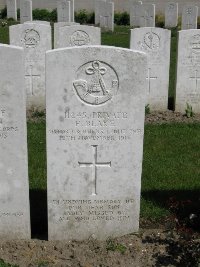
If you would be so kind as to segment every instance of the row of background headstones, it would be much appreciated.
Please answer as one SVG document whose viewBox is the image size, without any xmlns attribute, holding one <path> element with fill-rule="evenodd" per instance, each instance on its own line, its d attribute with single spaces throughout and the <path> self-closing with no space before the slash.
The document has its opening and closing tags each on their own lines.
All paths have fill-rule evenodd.
<svg viewBox="0 0 200 267">
<path fill-rule="evenodd" d="M 140 196 L 144 123 L 144 99 L 146 83 L 144 70 L 147 63 L 146 55 L 137 51 L 113 47 L 93 46 L 87 47 L 55 50 L 47 52 L 46 57 L 47 67 L 46 71 L 47 105 L 47 128 L 48 218 L 49 240 L 82 240 L 91 237 L 101 240 L 138 231 L 139 227 Z M 0 237 L 6 239 L 30 239 L 30 220 L 28 176 L 26 117 L 26 107 L 24 75 L 25 71 L 23 61 L 26 56 L 22 48 L 6 45 L 0 45 L 0 69 L 1 73 L 0 88 L 1 97 L 0 102 L 1 149 L 0 158 L 0 175 L 1 179 L 0 196 Z M 100 102 L 96 102 L 96 97 L 88 98 L 80 94 L 84 79 L 84 85 L 95 84 L 96 78 L 100 79 L 101 87 L 104 82 L 108 89 L 103 96 L 98 96 Z M 107 127 L 106 132 L 101 126 L 91 129 L 85 124 L 87 120 L 84 113 L 94 122 L 106 123 Z M 78 139 L 78 134 L 81 130 L 84 138 L 85 130 L 92 140 Z M 120 133 L 123 128 L 123 134 L 113 131 L 113 122 Z M 91 138 L 104 136 L 108 138 L 99 139 L 95 141 Z M 127 137 L 126 141 L 122 139 L 125 130 Z M 110 119 L 105 122 L 105 114 L 109 115 Z M 84 124 L 77 126 L 78 120 Z M 91 174 L 91 168 L 86 167 L 92 167 L 95 172 Z M 79 114 L 83 114 L 82 121 Z M 115 140 L 109 139 L 113 135 Z M 64 138 L 71 137 L 71 140 Z M 102 117 L 98 116 L 102 113 Z"/>
<path fill-rule="evenodd" d="M 136 27 L 155 27 L 155 13 L 156 15 L 155 8 L 156 8 L 154 4 L 147 3 L 143 4 L 142 5 L 142 1 L 137 1 L 139 2 L 133 3 L 130 6 L 130 25 Z M 198 9 L 198 7 L 192 4 L 186 4 L 188 5 L 184 5 L 182 12 L 182 30 L 187 29 L 196 29 L 197 27 Z M 178 4 L 174 2 L 167 2 L 165 8 L 165 27 L 168 28 L 176 27 L 178 23 Z"/>
<path fill-rule="evenodd" d="M 139 52 L 120 48 L 97 46 L 78 49 L 60 49 L 46 53 L 47 122 L 48 210 L 49 239 L 54 240 L 73 239 L 80 240 L 90 238 L 104 239 L 137 231 L 139 226 L 140 195 L 144 122 L 145 89 L 147 85 L 146 74 L 144 70 L 148 68 L 146 55 Z M 23 48 L 1 45 L 0 50 L 1 89 L 0 108 L 1 144 L 0 163 L 0 175 L 1 179 L 0 196 L 1 217 L 0 224 L 0 236 L 7 239 L 30 238 L 30 217 L 29 202 L 26 127 L 26 106 L 24 76 L 25 72 L 24 65 L 24 53 Z M 181 55 L 182 71 L 187 77 L 186 69 L 196 62 L 195 68 L 199 65 L 199 30 L 181 31 L 180 38 L 185 49 L 188 39 L 191 46 L 192 56 L 187 51 L 181 50 Z M 96 97 L 87 98 L 90 94 L 78 94 L 91 82 L 96 82 L 96 78 L 100 79 L 99 83 L 104 84 L 109 90 L 109 94 L 105 93 L 96 103 Z M 160 28 L 145 28 L 136 30 L 136 35 L 142 30 L 148 29 L 146 46 L 154 48 L 158 48 L 163 45 L 158 40 L 163 38 L 159 34 Z M 110 120 L 106 120 L 107 130 L 103 130 L 100 126 L 96 126 L 97 132 L 88 127 L 86 118 L 92 118 L 93 123 L 105 123 L 105 114 L 109 114 Z M 158 55 L 154 62 L 158 69 L 162 66 L 160 65 Z M 194 76 L 189 79 L 199 79 L 197 68 Z M 168 40 L 163 40 L 163 43 L 169 42 L 169 31 L 165 30 Z M 91 177 L 90 168 L 95 169 L 95 174 Z M 49 25 L 35 23 L 35 25 L 43 27 Z M 98 75 L 94 78 L 88 78 L 92 73 L 95 77 L 95 71 Z M 153 39 L 152 46 L 148 41 Z M 191 34 L 187 39 L 186 33 Z M 101 103 L 104 104 L 102 113 Z M 97 134 L 100 128 L 101 135 Z M 143 47 L 144 43 L 138 42 Z M 110 132 L 107 137 L 108 127 Z M 107 214 L 100 216 L 96 214 Z M 113 122 L 115 127 L 113 132 Z M 25 27 L 29 26 L 28 22 Z"/>
<path fill-rule="evenodd" d="M 146 95 L 146 105 L 149 105 L 150 111 L 166 111 L 168 107 L 169 73 L 170 65 L 170 56 L 171 34 L 170 30 L 152 27 L 144 27 L 131 30 L 131 37 L 130 48 L 136 50 L 145 52 L 148 56 L 148 65 L 146 77 L 148 84 Z M 41 109 L 45 109 L 45 52 L 52 49 L 51 32 L 51 27 L 49 22 L 37 22 L 27 22 L 23 24 L 16 25 L 9 27 L 10 44 L 23 47 L 25 50 L 25 75 L 27 98 L 27 110 Z M 188 103 L 196 113 L 200 112 L 199 104 L 198 89 L 199 72 L 198 69 L 198 55 L 200 39 L 199 36 L 199 30 L 189 30 L 179 32 L 178 66 L 176 92 L 176 100 L 175 111 L 184 112 Z M 101 29 L 97 27 L 60 22 L 54 24 L 54 48 L 61 48 L 74 46 L 91 45 L 101 45 Z M 190 59 L 190 69 L 185 73 L 179 69 L 184 66 L 181 58 L 183 49 Z M 182 41 L 181 36 L 185 35 L 188 42 Z M 191 42 L 187 38 L 187 36 L 191 36 Z M 184 43 L 184 48 L 181 44 Z"/>
<path fill-rule="evenodd" d="M 33 82 L 30 78 L 46 80 L 47 96 L 47 115 L 48 183 L 49 227 L 49 239 L 85 239 L 94 233 L 94 238 L 103 239 L 109 236 L 117 236 L 138 230 L 143 131 L 144 117 L 144 105 L 151 101 L 145 99 L 145 87 L 151 92 L 151 81 L 157 82 L 156 93 L 157 100 L 161 100 L 166 107 L 167 99 L 165 95 L 168 90 L 170 49 L 170 31 L 157 28 L 140 28 L 132 30 L 131 47 L 148 53 L 148 61 L 144 60 L 145 56 L 138 52 L 119 48 L 98 46 L 82 48 L 82 50 L 57 50 L 48 52 L 45 65 L 45 53 L 51 43 L 51 28 L 48 22 L 28 22 L 23 24 L 10 27 L 10 41 L 16 45 L 24 47 L 25 53 L 19 48 L 2 45 L 0 51 L 2 77 L 1 82 L 1 137 L 5 141 L 2 147 L 0 171 L 3 178 L 0 194 L 1 206 L 1 220 L 0 235 L 7 238 L 30 238 L 30 226 L 28 194 L 27 153 L 25 113 L 24 74 L 29 83 L 29 90 L 33 88 Z M 89 75 L 99 73 L 95 78 L 107 79 L 101 82 L 107 86 L 112 76 L 112 82 L 109 87 L 114 91 L 107 96 L 105 92 L 103 100 L 99 97 L 99 101 L 109 102 L 108 106 L 104 106 L 104 113 L 123 115 L 115 121 L 117 129 L 121 127 L 129 133 L 125 145 L 121 143 L 122 137 L 118 136 L 117 143 L 103 140 L 94 143 L 83 140 L 78 141 L 76 135 L 71 136 L 70 142 L 66 142 L 66 135 L 58 136 L 57 132 L 66 130 L 63 121 L 67 121 L 67 125 L 72 132 L 80 125 L 84 128 L 82 120 L 73 120 L 77 118 L 87 110 L 88 116 L 97 114 L 96 97 L 87 98 L 90 94 L 84 96 L 78 91 L 88 84 L 82 79 L 87 77 L 86 69 Z M 180 31 L 178 72 L 183 80 L 178 78 L 181 92 L 186 89 L 197 103 L 196 93 L 194 87 L 198 90 L 199 72 L 199 53 L 200 35 L 199 30 Z M 89 203 L 93 204 L 94 197 L 99 189 L 97 200 L 106 200 L 108 195 L 115 199 L 121 200 L 118 210 L 123 216 L 111 216 L 106 225 L 97 219 L 87 223 L 80 223 L 78 232 L 75 218 L 66 212 L 66 204 L 65 200 L 80 199 L 76 207 L 81 206 L 83 210 Z M 96 188 L 94 181 L 88 185 L 88 169 L 83 167 L 89 166 L 108 167 L 108 171 L 103 172 L 104 182 Z M 69 31 L 74 27 L 79 31 L 84 27 L 84 33 L 88 29 L 95 29 L 92 27 L 75 25 L 71 26 L 61 27 L 61 33 L 70 36 Z M 39 71 L 46 66 L 47 78 L 44 73 L 35 73 L 36 64 Z M 63 186 L 66 178 L 64 173 L 68 173 L 68 187 Z M 87 40 L 87 36 L 78 35 L 78 41 Z M 135 184 L 129 178 L 134 172 Z M 96 162 L 90 162 L 92 152 Z M 75 90 L 69 90 L 71 84 L 74 84 Z M 27 63 L 24 70 L 23 55 Z M 88 199 L 88 203 L 81 203 L 82 199 Z M 75 177 L 79 177 L 79 181 L 73 182 Z M 97 28 L 99 39 L 101 30 Z M 71 40 L 77 42 L 76 35 Z M 103 76 L 107 70 L 109 77 Z M 130 129 L 130 125 L 134 125 L 136 129 Z M 120 81 L 121 90 L 117 93 Z M 103 164 L 100 155 L 106 160 Z M 152 77 L 152 70 L 156 72 Z M 76 89 L 78 96 L 74 95 Z M 81 102 L 76 99 L 81 97 Z M 89 212 L 84 210 L 85 215 Z M 121 164 L 120 169 L 117 163 Z M 105 188 L 110 189 L 109 193 Z M 91 137 L 95 138 L 91 132 Z M 134 155 L 133 151 L 138 151 Z M 107 203 L 104 208 L 108 207 Z"/>
<path fill-rule="evenodd" d="M 163 73 L 168 76 L 170 44 L 170 31 L 157 28 L 143 28 L 132 30 L 133 43 L 130 47 L 140 49 L 148 54 L 149 61 L 141 64 L 138 55 L 134 57 L 126 50 L 115 48 L 86 48 L 79 52 L 75 50 L 49 52 L 47 59 L 47 87 L 49 88 L 47 98 L 47 107 L 51 110 L 47 117 L 48 129 L 48 153 L 50 159 L 48 164 L 50 179 L 49 194 L 49 213 L 50 239 L 69 239 L 73 238 L 80 239 L 86 238 L 93 233 L 95 238 L 101 239 L 113 235 L 123 234 L 138 230 L 140 189 L 140 182 L 141 172 L 137 171 L 137 186 L 132 184 L 132 190 L 130 190 L 129 176 L 125 176 L 127 182 L 123 180 L 123 184 L 127 184 L 127 190 L 123 190 L 124 195 L 120 196 L 111 191 L 105 195 L 101 193 L 99 197 L 104 199 L 109 195 L 121 198 L 127 198 L 120 207 L 120 212 L 126 211 L 126 215 L 117 217 L 114 228 L 112 219 L 111 224 L 103 225 L 96 220 L 84 227 L 85 223 L 77 234 L 76 225 L 71 223 L 65 211 L 65 202 L 59 203 L 58 195 L 63 195 L 61 200 L 66 198 L 70 200 L 78 196 L 82 199 L 86 199 L 94 189 L 86 186 L 80 179 L 78 187 L 76 183 L 72 183 L 68 189 L 62 191 L 65 177 L 61 176 L 61 180 L 54 174 L 67 172 L 71 164 L 71 157 L 76 158 L 80 165 L 75 169 L 81 179 L 88 171 L 79 171 L 83 165 L 95 164 L 111 168 L 111 161 L 100 163 L 84 162 L 85 155 L 82 155 L 82 151 L 86 151 L 86 158 L 91 158 L 90 148 L 96 157 L 100 153 L 107 157 L 115 155 L 115 162 L 121 162 L 132 174 L 135 170 L 131 170 L 130 165 L 134 166 L 138 164 L 138 170 L 140 170 L 142 150 L 144 111 L 144 101 L 146 82 L 150 82 L 148 88 L 151 92 L 151 80 L 157 81 L 158 77 L 151 75 L 151 67 L 156 71 L 160 70 L 159 86 L 155 93 L 161 98 L 160 88 L 165 88 L 166 76 L 161 80 Z M 48 49 L 43 37 L 47 39 L 46 32 L 50 36 L 50 26 L 48 22 L 37 23 L 26 23 L 10 30 L 15 38 L 18 46 L 22 46 L 26 49 L 30 49 L 30 53 L 25 53 L 25 59 L 29 65 L 28 72 L 24 74 L 23 49 L 6 46 L 1 49 L 2 66 L 1 107 L 1 124 L 2 136 L 6 141 L 3 147 L 1 162 L 1 177 L 5 178 L 1 183 L 1 200 L 5 205 L 1 205 L 1 236 L 8 238 L 28 238 L 30 234 L 30 225 L 28 201 L 27 156 L 25 114 L 24 75 L 28 81 L 29 89 L 33 89 L 33 82 L 30 78 L 45 80 L 44 76 L 35 72 L 34 63 L 38 63 L 38 69 L 45 68 L 45 53 Z M 85 69 L 80 72 L 80 65 L 86 67 L 84 61 L 88 59 L 88 68 L 108 70 L 113 78 L 113 83 L 116 87 L 117 77 L 113 69 L 120 73 L 120 81 L 127 90 L 113 105 L 126 114 L 120 123 L 125 123 L 123 129 L 128 129 L 128 125 L 136 125 L 142 134 L 132 140 L 132 148 L 139 153 L 140 157 L 132 157 L 132 151 L 127 153 L 130 142 L 130 138 L 125 146 L 113 144 L 112 150 L 110 143 L 106 152 L 100 147 L 106 144 L 100 141 L 101 146 L 86 143 L 75 153 L 76 141 L 72 144 L 65 144 L 66 151 L 73 150 L 74 156 L 70 154 L 57 157 L 58 148 L 63 151 L 63 144 L 56 137 L 54 130 L 60 129 L 62 123 L 65 118 L 63 113 L 67 104 L 71 111 L 75 108 L 75 114 L 79 114 L 82 108 L 85 113 L 82 103 L 77 106 L 77 100 L 72 94 L 69 98 L 65 91 L 56 92 L 55 88 L 61 90 L 65 87 L 70 88 L 69 84 L 82 81 L 77 79 L 77 69 L 82 75 Z M 180 89 L 188 90 L 193 99 L 197 102 L 195 91 L 190 92 L 189 80 L 198 90 L 199 72 L 199 31 L 181 31 L 184 48 L 189 45 L 189 52 L 179 48 L 180 60 L 180 73 L 185 75 L 184 87 L 180 86 Z M 119 191 L 122 174 L 116 177 L 106 172 L 104 181 L 108 181 L 106 188 L 112 188 L 113 183 L 117 193 Z M 120 151 L 125 151 L 130 157 L 122 162 Z M 125 120 L 129 113 L 138 121 Z M 64 163 L 69 162 L 66 166 L 59 163 L 61 158 L 65 158 Z M 66 67 L 65 63 L 69 60 L 73 63 L 73 71 L 70 64 Z M 74 170 L 69 175 L 70 182 L 74 177 Z M 102 66 L 93 60 L 98 56 Z M 145 77 L 144 71 L 147 67 L 149 76 Z M 105 193 L 105 183 L 99 190 Z M 68 112 L 68 123 L 73 124 Z M 186 41 L 185 33 L 191 34 Z M 77 192 L 76 188 L 80 187 L 84 190 Z M 5 68 L 5 61 L 9 64 L 9 68 Z M 164 38 L 159 31 L 165 31 Z M 124 65 L 131 73 L 127 74 Z M 119 172 L 118 165 L 113 168 L 118 169 L 115 173 Z M 126 222 L 126 228 L 120 221 Z M 66 232 L 66 224 L 68 224 L 68 232 Z M 136 80 L 133 87 L 132 79 Z M 127 85 L 127 75 L 130 81 Z M 125 168 L 120 168 L 123 174 Z M 91 106 L 96 104 L 90 101 Z M 65 142 L 65 136 L 61 138 Z M 127 162 L 131 163 L 127 168 Z M 42 27 L 44 32 L 40 33 Z M 92 108 L 94 114 L 96 109 Z M 114 232 L 117 226 L 118 231 Z M 56 185 L 61 184 L 61 188 Z M 99 228 L 99 232 L 94 231 Z M 59 64 L 55 64 L 58 60 Z M 52 168 L 55 164 L 56 168 Z"/>
<path fill-rule="evenodd" d="M 155 27 L 155 5 L 147 3 L 143 4 L 141 0 L 134 3 L 130 3 L 130 25 L 136 27 Z M 104 0 L 95 0 L 95 25 L 99 24 L 101 28 L 106 28 L 112 31 L 114 30 L 114 4 L 112 1 Z M 57 0 L 57 6 L 58 22 L 74 22 L 74 0 Z M 198 8 L 196 5 L 188 4 L 183 7 L 182 16 L 182 29 L 193 29 L 197 28 Z M 178 22 L 178 4 L 173 2 L 167 2 L 165 9 L 165 27 L 176 27 Z M 31 21 L 32 19 L 32 0 L 20 0 L 20 22 Z M 12 18 L 17 19 L 17 9 L 16 0 L 7 0 L 7 12 L 8 18 Z"/>
<path fill-rule="evenodd" d="M 74 0 L 56 0 L 57 2 L 57 21 L 60 22 L 74 22 Z M 23 23 L 27 21 L 32 21 L 32 0 L 20 0 L 20 22 Z M 10 18 L 17 20 L 17 4 L 16 0 L 7 0 L 7 17 Z"/>
</svg>

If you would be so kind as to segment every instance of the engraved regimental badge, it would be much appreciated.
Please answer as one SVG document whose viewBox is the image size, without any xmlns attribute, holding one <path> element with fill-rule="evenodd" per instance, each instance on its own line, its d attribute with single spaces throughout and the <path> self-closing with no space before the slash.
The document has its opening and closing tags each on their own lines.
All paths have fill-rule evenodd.
<svg viewBox="0 0 200 267">
<path fill-rule="evenodd" d="M 92 61 L 83 65 L 78 69 L 77 74 L 77 80 L 73 82 L 74 87 L 79 98 L 84 102 L 88 104 L 95 105 L 99 105 L 103 104 L 112 99 L 112 97 L 116 94 L 118 89 L 119 83 L 118 77 L 116 71 L 109 65 L 104 62 L 98 61 Z"/>
<path fill-rule="evenodd" d="M 38 44 L 40 41 L 40 36 L 38 32 L 35 30 L 33 29 L 29 29 L 25 31 L 22 38 L 22 42 L 23 42 L 26 48 L 35 48 Z"/>
<path fill-rule="evenodd" d="M 90 43 L 90 39 L 89 35 L 86 32 L 79 30 L 77 31 L 75 31 L 70 38 L 70 45 L 73 46 L 78 46 L 89 45 Z"/>
<path fill-rule="evenodd" d="M 139 42 L 139 44 L 142 50 L 155 51 L 159 49 L 160 47 L 160 39 L 159 35 L 154 32 L 151 31 L 146 33 L 145 34 L 143 38 L 143 42 Z"/>
</svg>

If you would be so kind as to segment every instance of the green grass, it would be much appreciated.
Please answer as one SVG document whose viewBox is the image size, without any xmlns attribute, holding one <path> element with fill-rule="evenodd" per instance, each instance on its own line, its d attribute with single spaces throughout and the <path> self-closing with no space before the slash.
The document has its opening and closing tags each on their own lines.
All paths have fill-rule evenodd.
<svg viewBox="0 0 200 267">
<path fill-rule="evenodd" d="M 130 27 L 128 26 L 115 26 L 115 30 L 112 34 L 112 32 L 102 32 L 102 45 L 116 46 L 118 47 L 129 48 L 130 46 Z"/>
<path fill-rule="evenodd" d="M 46 152 L 45 154 L 46 145 L 45 130 L 46 126 L 44 122 L 36 123 L 32 122 L 28 122 L 28 144 L 29 166 L 30 188 L 33 189 L 39 189 L 41 190 L 46 189 L 46 175 L 47 177 L 46 170 Z"/>
<path fill-rule="evenodd" d="M 142 183 L 142 195 L 141 216 L 146 218 L 150 217 L 157 218 L 166 215 L 168 212 L 166 204 L 170 197 L 175 197 L 184 200 L 190 199 L 195 201 L 199 195 L 200 185 L 200 124 L 181 124 L 161 125 L 146 125 L 145 129 L 144 148 Z"/>
<path fill-rule="evenodd" d="M 176 197 L 180 199 L 186 199 L 195 200 L 199 194 L 200 186 L 200 124 L 191 124 L 175 123 L 177 124 L 149 125 L 145 125 L 144 152 L 143 165 L 142 184 L 141 216 L 146 218 L 150 217 L 154 219 L 164 216 L 168 214 L 168 208 L 166 204 L 170 197 Z M 29 170 L 30 188 L 33 190 L 46 190 L 46 163 L 45 140 L 45 123 L 41 122 L 37 123 L 29 122 L 28 127 L 29 157 Z"/>
<path fill-rule="evenodd" d="M 1 258 L 0 260 L 0 267 L 18 267 L 18 265 L 12 265 L 8 263 L 5 263 Z"/>
</svg>

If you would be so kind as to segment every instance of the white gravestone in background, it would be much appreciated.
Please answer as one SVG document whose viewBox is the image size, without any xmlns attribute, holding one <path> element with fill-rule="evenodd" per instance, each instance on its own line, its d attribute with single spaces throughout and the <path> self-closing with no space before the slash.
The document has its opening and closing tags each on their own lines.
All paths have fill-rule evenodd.
<svg viewBox="0 0 200 267">
<path fill-rule="evenodd" d="M 72 26 L 68 26 L 60 27 L 58 31 L 58 46 L 54 48 L 61 48 L 73 46 L 93 45 L 101 45 L 101 29 L 97 27 L 90 26 L 84 25 L 76 25 Z"/>
<path fill-rule="evenodd" d="M 20 0 L 20 23 L 23 23 L 27 21 L 32 21 L 32 1 L 30 0 Z"/>
<path fill-rule="evenodd" d="M 7 18 L 12 18 L 16 20 L 17 20 L 17 5 L 16 0 L 6 0 L 7 8 Z"/>
<path fill-rule="evenodd" d="M 100 2 L 104 1 L 105 2 L 107 1 L 105 0 L 95 0 L 95 23 L 96 25 L 100 24 Z"/>
<path fill-rule="evenodd" d="M 43 24 L 33 23 L 26 23 L 9 27 L 10 43 L 14 45 L 23 47 L 25 51 L 25 75 L 27 98 L 27 108 L 30 109 L 34 108 L 41 109 L 45 109 L 45 51 L 52 49 L 51 38 L 51 27 L 47 25 Z"/>
<path fill-rule="evenodd" d="M 148 70 L 146 74 L 146 79 L 148 83 L 148 86 L 146 94 L 146 104 L 149 104 L 150 110 L 154 110 L 163 111 L 167 110 L 168 104 L 168 96 L 169 78 L 170 56 L 171 35 L 171 31 L 166 29 L 158 28 L 139 28 L 131 30 L 131 43 L 130 45 L 131 49 L 142 51 L 147 53 L 148 59 Z"/>
<path fill-rule="evenodd" d="M 177 74 L 176 97 L 176 105 L 175 110 L 179 112 L 183 112 L 184 113 L 188 103 L 192 107 L 194 112 L 200 113 L 200 30 L 184 30 L 179 32 L 179 37 L 177 67 Z"/>
<path fill-rule="evenodd" d="M 69 22 L 71 21 L 70 6 L 70 1 L 64 0 L 58 0 L 57 3 L 57 21 L 60 22 Z"/>
<path fill-rule="evenodd" d="M 130 2 L 130 26 L 136 27 L 140 26 L 140 17 L 142 5 L 142 1 L 139 1 L 135 2 Z"/>
<path fill-rule="evenodd" d="M 183 7 L 182 14 L 182 25 L 181 29 L 183 30 L 190 29 L 197 29 L 197 25 L 198 11 L 198 7 L 194 5 L 186 5 Z"/>
<path fill-rule="evenodd" d="M 33 23 L 37 24 L 41 24 L 48 25 L 50 26 L 50 22 L 46 21 L 36 20 L 32 21 L 28 21 L 24 22 L 25 24 L 29 23 L 33 24 Z"/>
<path fill-rule="evenodd" d="M 59 46 L 58 41 L 59 28 L 61 27 L 70 26 L 76 25 L 80 25 L 80 23 L 70 22 L 56 22 L 58 23 L 54 23 L 54 48 L 57 48 Z"/>
<path fill-rule="evenodd" d="M 141 8 L 140 19 L 140 27 L 155 27 L 155 6 L 154 4 L 144 3 L 146 4 L 142 4 Z"/>
<path fill-rule="evenodd" d="M 114 31 L 114 3 L 112 2 L 106 2 L 106 0 L 99 0 L 95 2 L 95 24 L 99 24 L 101 28 L 103 28 L 106 30 Z"/>
<path fill-rule="evenodd" d="M 74 0 L 57 0 L 57 4 L 59 5 L 58 8 L 59 8 L 58 12 L 59 12 L 58 16 L 59 16 L 58 22 L 74 22 Z"/>
<path fill-rule="evenodd" d="M 47 131 L 48 199 L 48 226 L 50 240 L 81 240 L 90 238 L 105 239 L 138 231 L 139 227 L 140 194 L 143 146 L 144 118 L 145 101 L 144 96 L 147 83 L 145 79 L 145 71 L 147 63 L 145 54 L 140 52 L 126 49 L 100 46 L 86 46 L 72 48 L 60 49 L 47 53 L 46 57 L 47 71 Z"/>
<path fill-rule="evenodd" d="M 29 196 L 28 171 L 27 148 L 26 115 L 25 89 L 24 78 L 24 66 L 23 62 L 24 58 L 23 48 L 5 45 L 0 45 L 0 71 L 1 75 L 0 84 L 0 239 L 30 239 L 30 219 Z"/>
<path fill-rule="evenodd" d="M 74 22 L 74 0 L 69 0 L 70 2 L 70 21 L 73 22 Z"/>
<path fill-rule="evenodd" d="M 168 28 L 176 27 L 178 23 L 178 3 L 171 2 L 167 2 L 169 3 L 166 3 L 165 10 L 165 27 Z"/>
</svg>

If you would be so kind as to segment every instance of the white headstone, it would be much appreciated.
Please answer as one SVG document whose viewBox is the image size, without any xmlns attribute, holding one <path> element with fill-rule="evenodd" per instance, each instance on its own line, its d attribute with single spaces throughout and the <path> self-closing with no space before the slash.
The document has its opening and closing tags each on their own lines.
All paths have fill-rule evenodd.
<svg viewBox="0 0 200 267">
<path fill-rule="evenodd" d="M 93 45 L 101 45 L 101 29 L 97 27 L 90 26 L 84 25 L 75 25 L 73 26 L 68 26 L 60 27 L 58 30 L 58 40 L 57 44 L 58 46 L 54 48 L 61 48 L 73 46 Z"/>
<path fill-rule="evenodd" d="M 176 97 L 176 108 L 175 106 L 176 111 L 182 112 L 184 113 L 188 103 L 192 107 L 194 112 L 200 113 L 200 30 L 184 30 L 179 32 L 178 56 L 177 73 Z"/>
<path fill-rule="evenodd" d="M 71 22 L 74 22 L 74 0 L 69 0 L 70 2 L 70 14 Z"/>
<path fill-rule="evenodd" d="M 71 21 L 70 6 L 70 1 L 64 0 L 58 0 L 57 3 L 57 21 L 60 22 L 69 22 Z"/>
<path fill-rule="evenodd" d="M 168 2 L 167 4 L 166 2 L 165 11 L 165 27 L 168 28 L 176 27 L 178 23 L 178 3 L 172 2 Z"/>
<path fill-rule="evenodd" d="M 10 43 L 14 45 L 23 47 L 25 51 L 25 78 L 26 82 L 27 102 L 27 108 L 29 109 L 36 108 L 40 110 L 45 108 L 45 51 L 52 49 L 51 38 L 51 27 L 47 25 L 35 23 L 26 23 L 9 27 Z"/>
<path fill-rule="evenodd" d="M 141 9 L 140 23 L 140 27 L 155 27 L 155 6 L 154 4 L 144 3 L 146 4 L 142 4 Z"/>
<path fill-rule="evenodd" d="M 1 75 L 0 84 L 0 152 L 0 239 L 30 239 L 30 219 L 29 196 L 28 172 L 27 149 L 26 116 L 26 110 L 24 76 L 24 66 L 23 62 L 24 58 L 23 48 L 5 45 L 0 45 L 0 71 Z"/>
<path fill-rule="evenodd" d="M 197 29 L 197 25 L 198 11 L 198 7 L 194 5 L 190 5 L 188 4 L 184 6 L 182 12 L 182 28 L 181 28 L 182 30 L 191 29 Z"/>
<path fill-rule="evenodd" d="M 170 59 L 171 31 L 166 29 L 158 28 L 138 28 L 131 30 L 131 49 L 142 51 L 147 53 L 148 59 L 148 70 L 146 74 L 146 79 L 148 82 L 148 86 L 146 94 L 146 105 L 149 105 L 150 110 L 154 110 L 163 111 L 167 110 L 168 102 L 169 73 Z"/>
<path fill-rule="evenodd" d="M 17 20 L 17 5 L 16 0 L 6 0 L 7 8 L 7 18 L 12 18 L 16 20 Z"/>
<path fill-rule="evenodd" d="M 50 27 L 50 22 L 46 21 L 36 20 L 32 20 L 34 21 L 26 21 L 25 24 L 28 23 L 34 24 L 32 23 L 40 24 L 49 25 Z"/>
<path fill-rule="evenodd" d="M 138 1 L 136 2 L 130 2 L 130 26 L 131 26 L 135 27 L 140 26 L 141 9 L 142 5 L 142 1 Z"/>
<path fill-rule="evenodd" d="M 96 25 L 100 24 L 100 2 L 102 1 L 106 1 L 104 0 L 95 0 L 95 23 Z"/>
<path fill-rule="evenodd" d="M 103 28 L 106 30 L 114 31 L 114 3 L 112 2 L 108 2 L 105 0 L 96 0 L 95 5 L 95 24 L 99 24 L 101 28 Z"/>
<path fill-rule="evenodd" d="M 139 225 L 140 196 L 143 144 L 145 88 L 147 84 L 145 79 L 146 55 L 137 51 L 119 48 L 98 46 L 85 46 L 80 48 L 73 48 L 59 49 L 52 52 L 47 52 L 47 81 L 46 85 L 47 91 L 47 150 L 48 164 L 48 202 L 49 240 L 55 240 L 71 239 L 82 240 L 90 237 L 101 239 L 118 236 L 138 231 Z"/>
<path fill-rule="evenodd" d="M 20 23 L 24 23 L 26 21 L 32 21 L 32 1 L 30 0 L 20 0 Z"/>
<path fill-rule="evenodd" d="M 70 22 L 56 22 L 58 23 L 54 23 L 54 48 L 57 48 L 59 46 L 58 41 L 59 28 L 61 27 L 70 26 L 76 25 L 80 25 L 80 23 Z"/>
</svg>

